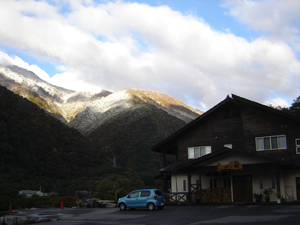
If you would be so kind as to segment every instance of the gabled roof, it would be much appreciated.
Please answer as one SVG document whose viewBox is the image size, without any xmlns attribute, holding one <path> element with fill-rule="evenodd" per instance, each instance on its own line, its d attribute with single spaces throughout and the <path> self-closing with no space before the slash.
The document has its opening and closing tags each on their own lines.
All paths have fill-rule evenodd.
<svg viewBox="0 0 300 225">
<path fill-rule="evenodd" d="M 269 157 L 256 154 L 248 152 L 235 150 L 224 147 L 224 148 L 206 155 L 205 156 L 194 159 L 190 159 L 185 161 L 186 162 L 177 162 L 173 164 L 161 169 L 160 172 L 164 173 L 168 172 L 183 171 L 187 170 L 192 167 L 196 165 L 201 167 L 201 164 L 210 160 L 216 160 L 220 159 L 229 155 L 243 155 L 249 157 L 254 157 L 263 159 L 269 162 L 269 163 L 273 163 L 282 166 L 286 167 L 287 166 L 293 166 L 288 162 L 283 161 L 285 160 L 280 160 Z"/>
<path fill-rule="evenodd" d="M 206 112 L 177 131 L 150 149 L 153 151 L 158 152 L 162 152 L 162 148 L 173 142 L 180 134 L 181 134 L 189 129 L 205 120 L 207 117 L 219 109 L 226 104 L 230 102 L 236 104 L 247 104 L 276 114 L 295 120 L 300 121 L 300 118 L 293 115 L 289 113 L 285 112 L 279 110 L 259 103 L 240 97 L 236 95 L 232 94 L 232 97 L 228 96 L 222 101 Z"/>
<path fill-rule="evenodd" d="M 189 129 L 197 124 L 201 121 L 203 120 L 212 113 L 228 102 L 234 101 L 233 99 L 228 96 L 225 99 L 215 106 L 189 123 L 162 141 L 150 149 L 153 151 L 160 152 L 161 152 L 160 148 L 170 141 L 171 141 L 174 139 L 183 132 Z"/>
<path fill-rule="evenodd" d="M 295 116 L 292 114 L 276 109 L 272 107 L 261 104 L 247 99 L 241 97 L 236 95 L 232 94 L 232 97 L 236 102 L 248 104 L 264 110 L 266 110 L 275 114 L 279 115 L 295 120 L 300 121 L 300 117 Z"/>
</svg>

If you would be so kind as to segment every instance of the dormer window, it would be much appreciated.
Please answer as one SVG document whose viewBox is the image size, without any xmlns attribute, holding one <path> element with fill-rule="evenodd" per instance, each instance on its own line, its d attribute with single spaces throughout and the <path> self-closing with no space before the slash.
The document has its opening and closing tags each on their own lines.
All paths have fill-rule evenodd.
<svg viewBox="0 0 300 225">
<path fill-rule="evenodd" d="M 189 147 L 188 150 L 188 159 L 193 159 L 201 157 L 207 154 L 211 153 L 211 146 L 200 146 L 198 147 Z"/>
</svg>

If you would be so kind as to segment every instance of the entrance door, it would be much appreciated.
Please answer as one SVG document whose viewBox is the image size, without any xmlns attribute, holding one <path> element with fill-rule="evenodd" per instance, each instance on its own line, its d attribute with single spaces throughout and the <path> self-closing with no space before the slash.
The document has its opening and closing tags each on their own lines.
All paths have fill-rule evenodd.
<svg viewBox="0 0 300 225">
<path fill-rule="evenodd" d="M 296 180 L 296 186 L 297 200 L 300 201 L 300 177 L 297 177 Z"/>
<path fill-rule="evenodd" d="M 233 179 L 233 197 L 234 202 L 253 202 L 252 185 L 252 177 L 250 176 L 234 176 Z"/>
</svg>

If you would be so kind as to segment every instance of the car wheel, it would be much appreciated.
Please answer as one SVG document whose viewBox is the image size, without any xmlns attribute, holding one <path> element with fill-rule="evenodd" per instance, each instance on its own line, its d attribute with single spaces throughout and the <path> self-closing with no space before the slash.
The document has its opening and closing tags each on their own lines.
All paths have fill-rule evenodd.
<svg viewBox="0 0 300 225">
<path fill-rule="evenodd" d="M 159 208 L 160 210 L 164 208 L 164 206 L 158 206 L 158 210 Z"/>
<path fill-rule="evenodd" d="M 119 206 L 119 209 L 122 211 L 126 210 L 126 205 L 123 203 L 122 202 Z"/>
<path fill-rule="evenodd" d="M 149 203 L 148 205 L 148 209 L 151 211 L 155 210 L 155 205 L 153 203 Z"/>
</svg>

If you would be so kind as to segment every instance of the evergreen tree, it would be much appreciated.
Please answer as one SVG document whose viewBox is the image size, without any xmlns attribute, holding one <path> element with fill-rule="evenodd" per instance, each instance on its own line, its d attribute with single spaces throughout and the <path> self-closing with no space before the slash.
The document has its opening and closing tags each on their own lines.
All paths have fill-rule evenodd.
<svg viewBox="0 0 300 225">
<path fill-rule="evenodd" d="M 298 98 L 294 100 L 294 101 L 291 105 L 291 107 L 289 109 L 293 114 L 300 117 L 300 96 L 298 96 Z"/>
</svg>

